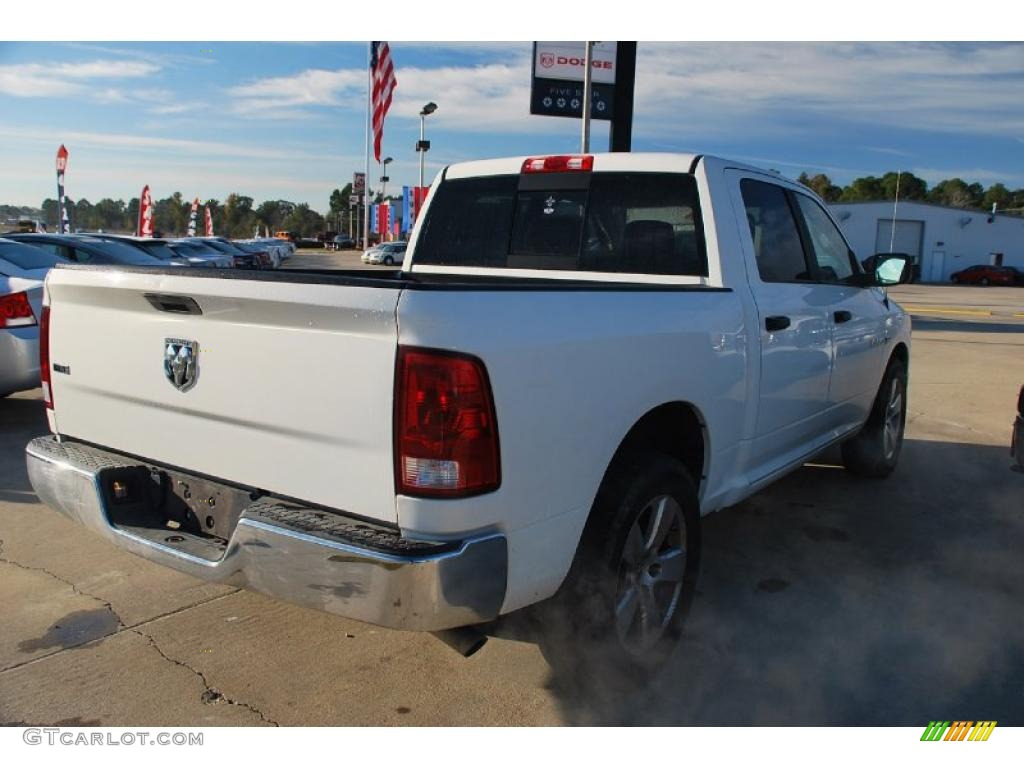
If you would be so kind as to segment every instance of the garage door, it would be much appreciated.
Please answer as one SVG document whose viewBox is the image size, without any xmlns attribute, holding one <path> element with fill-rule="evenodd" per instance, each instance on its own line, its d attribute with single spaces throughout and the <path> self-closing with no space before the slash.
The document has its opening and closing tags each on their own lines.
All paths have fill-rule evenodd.
<svg viewBox="0 0 1024 768">
<path fill-rule="evenodd" d="M 893 231 L 893 219 L 878 219 L 877 226 L 875 253 L 905 253 L 919 258 L 921 254 L 921 248 L 924 222 L 919 220 L 895 220 L 895 231 Z"/>
<path fill-rule="evenodd" d="M 890 252 L 897 253 L 905 253 L 911 256 L 911 262 L 913 266 L 912 279 L 915 283 L 921 279 L 922 269 L 921 249 L 923 240 L 923 230 L 924 222 L 919 220 L 903 220 L 897 219 L 894 226 L 892 219 L 879 219 L 877 225 L 875 253 L 882 253 Z"/>
</svg>

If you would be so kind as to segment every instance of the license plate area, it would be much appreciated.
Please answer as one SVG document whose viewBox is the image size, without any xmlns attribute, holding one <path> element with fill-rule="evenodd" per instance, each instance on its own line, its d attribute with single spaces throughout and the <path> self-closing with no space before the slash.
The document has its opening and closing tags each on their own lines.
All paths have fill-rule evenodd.
<svg viewBox="0 0 1024 768">
<path fill-rule="evenodd" d="M 218 540 L 225 543 L 229 540 L 245 507 L 253 501 L 250 492 L 192 475 L 150 467 L 136 466 L 104 470 L 99 479 L 110 521 L 114 526 L 167 532 L 171 538 L 177 532 Z"/>
</svg>

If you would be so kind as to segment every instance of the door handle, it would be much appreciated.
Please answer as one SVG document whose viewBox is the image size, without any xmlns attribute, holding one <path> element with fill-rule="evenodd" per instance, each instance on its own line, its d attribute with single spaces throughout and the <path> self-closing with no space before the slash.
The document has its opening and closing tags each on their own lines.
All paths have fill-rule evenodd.
<svg viewBox="0 0 1024 768">
<path fill-rule="evenodd" d="M 771 332 L 784 330 L 790 326 L 791 322 L 790 318 L 786 316 L 768 316 L 765 320 L 765 327 L 767 331 Z"/>
<path fill-rule="evenodd" d="M 837 324 L 845 323 L 852 319 L 852 315 L 851 312 L 842 310 L 834 312 L 834 319 Z"/>
</svg>

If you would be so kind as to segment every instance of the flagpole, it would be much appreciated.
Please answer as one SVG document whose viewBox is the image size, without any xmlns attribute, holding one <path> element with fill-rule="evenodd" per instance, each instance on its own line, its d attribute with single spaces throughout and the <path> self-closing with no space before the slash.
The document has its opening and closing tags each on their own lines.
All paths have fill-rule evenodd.
<svg viewBox="0 0 1024 768">
<path fill-rule="evenodd" d="M 371 51 L 372 43 L 369 43 L 367 51 L 367 78 L 365 143 L 364 190 L 363 201 L 364 211 L 363 250 L 367 250 L 369 246 L 369 233 L 370 213 L 369 200 L 370 178 L 369 174 L 370 166 L 370 139 L 371 105 L 372 76 L 371 67 Z"/>
</svg>

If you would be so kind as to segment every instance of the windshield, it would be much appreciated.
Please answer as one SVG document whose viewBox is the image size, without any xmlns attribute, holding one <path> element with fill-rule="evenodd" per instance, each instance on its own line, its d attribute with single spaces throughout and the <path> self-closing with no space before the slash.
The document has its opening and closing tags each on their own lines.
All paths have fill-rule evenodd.
<svg viewBox="0 0 1024 768">
<path fill-rule="evenodd" d="M 675 173 L 555 173 L 531 175 L 511 175 L 447 181 L 440 185 L 427 213 L 415 254 L 415 263 L 449 266 L 534 269 L 701 276 L 708 274 L 696 181 L 692 175 Z"/>
<path fill-rule="evenodd" d="M 234 255 L 238 253 L 237 249 L 221 241 L 211 240 L 205 240 L 198 244 L 198 245 L 206 247 L 225 254 Z"/>
<path fill-rule="evenodd" d="M 142 249 L 149 254 L 164 261 L 179 258 L 177 254 L 172 250 L 166 242 L 158 241 L 135 241 L 138 247 Z"/>
<path fill-rule="evenodd" d="M 0 257 L 23 270 L 33 270 L 49 268 L 63 261 L 57 255 L 41 249 L 8 240 L 0 240 Z"/>
<path fill-rule="evenodd" d="M 197 243 L 191 242 L 187 243 L 183 242 L 176 242 L 173 247 L 187 256 L 193 257 L 200 256 L 205 257 L 222 255 L 214 249 L 211 249 Z"/>
<path fill-rule="evenodd" d="M 84 239 L 74 245 L 75 249 L 89 252 L 93 257 L 88 260 L 94 263 L 111 263 L 152 266 L 158 262 L 153 257 L 133 247 L 121 243 L 109 242 L 88 239 Z"/>
</svg>

